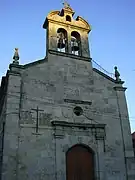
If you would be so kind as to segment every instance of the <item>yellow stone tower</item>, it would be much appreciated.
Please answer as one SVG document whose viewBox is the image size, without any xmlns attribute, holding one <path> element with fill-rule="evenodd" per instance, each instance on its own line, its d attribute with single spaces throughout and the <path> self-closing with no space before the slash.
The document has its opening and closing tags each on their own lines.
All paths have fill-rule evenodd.
<svg viewBox="0 0 135 180">
<path fill-rule="evenodd" d="M 74 13 L 75 13 L 68 3 L 64 3 L 64 6 L 62 10 L 60 11 L 51 11 L 48 15 L 44 23 L 43 28 L 46 29 L 47 29 L 47 44 L 46 49 L 47 53 L 50 51 L 58 51 L 70 54 L 72 54 L 84 57 L 90 57 L 89 46 L 88 39 L 88 35 L 91 30 L 91 28 L 89 24 L 83 18 L 79 16 L 75 19 L 74 18 Z"/>
</svg>

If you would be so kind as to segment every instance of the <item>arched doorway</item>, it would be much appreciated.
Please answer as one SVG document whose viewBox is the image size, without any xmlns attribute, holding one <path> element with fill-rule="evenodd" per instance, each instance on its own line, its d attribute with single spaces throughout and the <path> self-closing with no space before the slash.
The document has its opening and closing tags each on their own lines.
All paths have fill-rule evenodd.
<svg viewBox="0 0 135 180">
<path fill-rule="evenodd" d="M 66 156 L 66 164 L 67 180 L 94 180 L 94 154 L 92 150 L 86 146 L 82 145 L 75 145 L 67 151 Z"/>
</svg>

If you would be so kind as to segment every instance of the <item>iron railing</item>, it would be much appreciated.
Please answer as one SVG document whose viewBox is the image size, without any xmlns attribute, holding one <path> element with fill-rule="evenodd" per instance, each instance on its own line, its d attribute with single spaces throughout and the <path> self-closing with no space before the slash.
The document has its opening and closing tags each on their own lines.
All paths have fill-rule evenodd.
<svg viewBox="0 0 135 180">
<path fill-rule="evenodd" d="M 115 79 L 115 74 L 111 73 L 107 71 L 103 68 L 96 62 L 93 60 L 92 61 L 93 68 L 95 68 L 102 72 L 108 76 L 114 79 Z"/>
</svg>

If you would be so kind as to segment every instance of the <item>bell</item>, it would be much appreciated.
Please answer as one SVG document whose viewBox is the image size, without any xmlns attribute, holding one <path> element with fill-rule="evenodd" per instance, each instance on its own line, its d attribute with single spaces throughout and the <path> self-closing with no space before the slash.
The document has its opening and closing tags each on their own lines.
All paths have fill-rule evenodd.
<svg viewBox="0 0 135 180">
<path fill-rule="evenodd" d="M 72 39 L 72 51 L 79 51 L 79 47 L 78 43 L 76 39 Z"/>
<path fill-rule="evenodd" d="M 60 49 L 66 48 L 65 47 L 65 43 L 64 39 L 60 38 L 59 38 L 57 47 Z"/>
<path fill-rule="evenodd" d="M 58 47 L 60 49 L 66 48 L 65 47 L 65 41 L 64 34 L 63 33 L 59 33 L 58 39 L 59 37 L 58 42 L 57 48 Z"/>
</svg>

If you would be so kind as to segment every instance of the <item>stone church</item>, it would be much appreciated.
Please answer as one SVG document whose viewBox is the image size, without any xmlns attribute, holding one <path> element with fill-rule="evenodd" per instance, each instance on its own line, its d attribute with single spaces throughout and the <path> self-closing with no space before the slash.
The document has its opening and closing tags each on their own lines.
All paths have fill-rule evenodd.
<svg viewBox="0 0 135 180">
<path fill-rule="evenodd" d="M 91 30 L 91 26 L 83 18 L 79 16 L 75 19 L 73 10 L 69 4 L 65 3 L 61 11 L 56 10 L 49 13 L 43 25 L 46 30 L 46 58 L 24 65 L 19 65 L 19 53 L 16 47 L 13 61 L 9 66 L 6 76 L 2 77 L 0 93 L 0 168 L 1 180 L 135 180 L 135 169 L 133 148 L 125 92 L 126 88 L 123 86 L 124 82 L 120 78 L 120 74 L 115 66 L 115 79 L 109 76 L 103 72 L 93 67 L 89 47 L 88 35 Z"/>
</svg>

